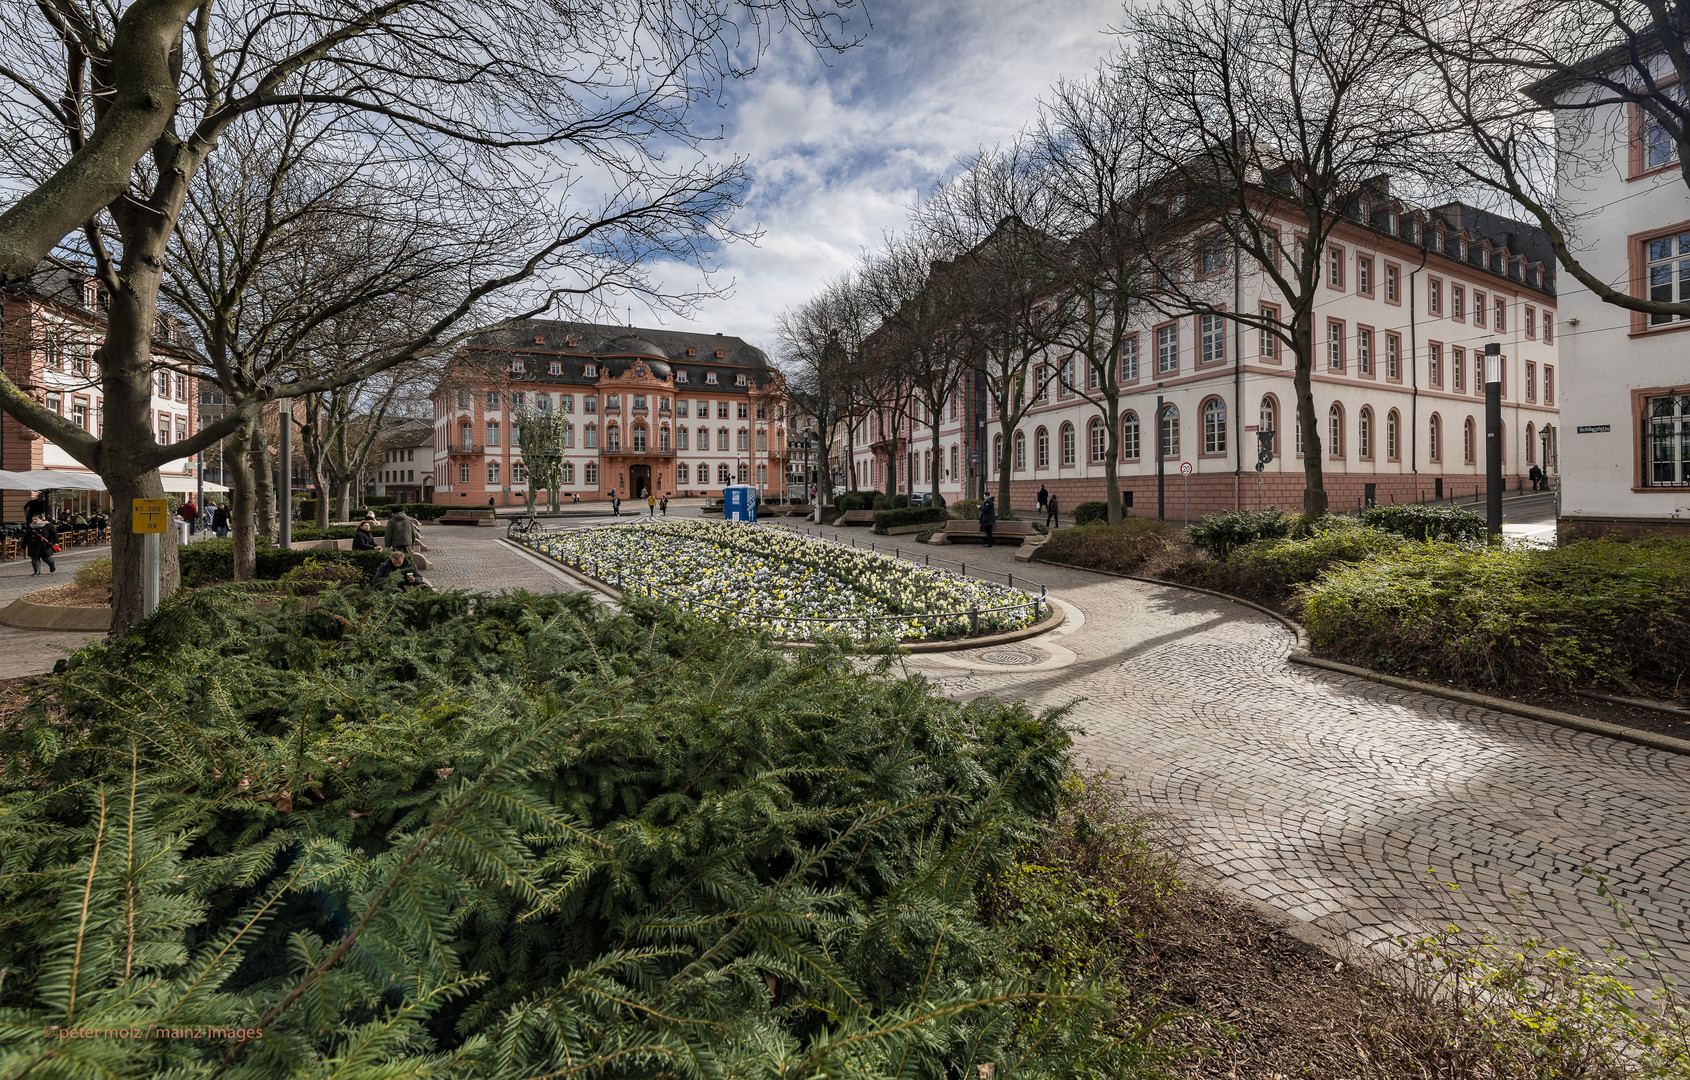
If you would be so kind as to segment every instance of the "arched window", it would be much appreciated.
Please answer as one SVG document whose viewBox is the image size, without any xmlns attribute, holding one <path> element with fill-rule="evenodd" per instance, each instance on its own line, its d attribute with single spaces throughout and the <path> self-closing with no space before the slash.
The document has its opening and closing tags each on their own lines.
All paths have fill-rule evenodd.
<svg viewBox="0 0 1690 1080">
<path fill-rule="evenodd" d="M 618 424 L 608 424 L 606 430 L 606 449 L 612 451 L 616 451 L 620 449 L 620 430 Z"/>
<path fill-rule="evenodd" d="M 575 483 L 575 467 L 573 463 L 566 462 L 561 465 L 561 484 L 571 486 Z"/>
<path fill-rule="evenodd" d="M 987 465 L 987 475 L 991 476 L 1000 465 L 1003 454 L 1003 437 L 1001 433 L 994 437 L 991 460 Z"/>
<path fill-rule="evenodd" d="M 1373 414 L 1370 407 L 1364 406 L 1358 416 L 1358 456 L 1362 459 L 1371 459 L 1373 455 L 1372 436 Z"/>
<path fill-rule="evenodd" d="M 1344 454 L 1343 435 L 1344 431 L 1343 412 L 1341 405 L 1335 401 L 1329 409 L 1329 432 L 1328 453 L 1331 458 L 1342 458 Z"/>
<path fill-rule="evenodd" d="M 1386 455 L 1388 460 L 1395 461 L 1400 459 L 1399 433 L 1400 425 L 1400 415 L 1397 410 L 1393 409 L 1387 413 L 1385 433 Z"/>
<path fill-rule="evenodd" d="M 583 468 L 585 486 L 592 488 L 596 488 L 599 482 L 598 471 L 598 466 L 596 462 L 586 462 Z"/>
<path fill-rule="evenodd" d="M 921 482 L 930 482 L 932 478 L 932 470 L 933 466 L 932 453 L 931 449 L 923 451 Z"/>
<path fill-rule="evenodd" d="M 598 429 L 595 423 L 587 423 L 584 428 L 584 447 L 590 449 L 598 447 Z"/>
<path fill-rule="evenodd" d="M 519 460 L 512 463 L 512 480 L 513 484 L 525 484 L 527 480 L 525 467 L 523 462 Z"/>
<path fill-rule="evenodd" d="M 1528 423 L 1526 431 L 1525 454 L 1525 460 L 1528 465 L 1535 464 L 1535 451 L 1534 447 L 1535 439 L 1535 423 Z"/>
<path fill-rule="evenodd" d="M 953 444 L 950 448 L 950 461 L 948 478 L 954 480 L 959 476 L 959 449 L 957 445 Z"/>
<path fill-rule="evenodd" d="M 1122 419 L 1121 444 L 1121 456 L 1124 461 L 1137 461 L 1140 456 L 1140 424 L 1138 415 L 1135 411 L 1129 410 L 1124 415 Z"/>
<path fill-rule="evenodd" d="M 1474 454 L 1475 450 L 1474 443 L 1475 426 L 1472 417 L 1467 417 L 1464 423 L 1463 432 L 1463 447 L 1464 461 L 1469 464 L 1473 463 L 1475 459 Z"/>
<path fill-rule="evenodd" d="M 1295 408 L 1290 422 L 1294 432 L 1294 451 L 1299 457 L 1305 454 L 1305 439 L 1300 416 Z"/>
<path fill-rule="evenodd" d="M 1163 458 L 1180 458 L 1180 440 L 1179 411 L 1176 405 L 1169 403 L 1164 406 L 1161 418 L 1161 428 L 1160 433 Z"/>
<path fill-rule="evenodd" d="M 1429 418 L 1428 437 L 1428 446 L 1429 460 L 1436 462 L 1441 461 L 1441 417 L 1435 413 Z"/>
<path fill-rule="evenodd" d="M 486 445 L 490 447 L 499 446 L 501 434 L 500 423 L 495 420 L 488 420 L 485 425 L 486 435 Z"/>
<path fill-rule="evenodd" d="M 1060 430 L 1062 465 L 1066 467 L 1075 465 L 1077 460 L 1075 431 L 1072 423 L 1064 423 Z"/>
<path fill-rule="evenodd" d="M 493 485 L 500 484 L 501 466 L 498 461 L 488 462 L 487 469 L 488 484 Z"/>
<path fill-rule="evenodd" d="M 1036 459 L 1036 468 L 1045 469 L 1049 467 L 1050 461 L 1050 443 L 1048 430 L 1042 426 L 1037 429 L 1035 437 Z"/>
<path fill-rule="evenodd" d="M 1093 417 L 1088 426 L 1088 441 L 1090 460 L 1095 463 L 1103 461 L 1106 453 L 1106 439 L 1107 431 L 1101 418 Z"/>
<path fill-rule="evenodd" d="M 1210 398 L 1202 407 L 1204 447 L 1203 452 L 1207 454 L 1223 454 L 1227 452 L 1227 437 L 1226 414 L 1224 402 L 1218 398 Z"/>
<path fill-rule="evenodd" d="M 697 448 L 700 450 L 708 450 L 710 445 L 709 434 L 709 429 L 704 427 L 697 428 Z"/>
<path fill-rule="evenodd" d="M 746 429 L 737 429 L 737 450 L 743 452 L 749 450 L 748 433 Z"/>
<path fill-rule="evenodd" d="M 1026 467 L 1026 440 L 1024 432 L 1017 431 L 1015 435 L 1014 450 L 1014 471 L 1024 471 Z"/>
<path fill-rule="evenodd" d="M 717 449 L 720 451 L 728 451 L 730 448 L 730 435 L 728 429 L 724 428 L 719 428 L 717 432 Z"/>
<path fill-rule="evenodd" d="M 1275 453 L 1279 453 L 1280 435 L 1278 419 L 1278 403 L 1274 395 L 1268 394 L 1262 398 L 1259 409 L 1258 431 L 1271 433 L 1271 446 Z"/>
<path fill-rule="evenodd" d="M 648 447 L 648 434 L 647 427 L 643 424 L 636 424 L 633 428 L 633 444 L 632 449 L 638 452 L 644 452 Z"/>
<path fill-rule="evenodd" d="M 565 424 L 562 428 L 562 446 L 565 448 L 573 448 L 575 444 L 574 424 Z"/>
<path fill-rule="evenodd" d="M 718 484 L 725 486 L 732 483 L 732 474 L 729 465 L 721 462 L 718 466 L 717 474 Z"/>
<path fill-rule="evenodd" d="M 659 429 L 659 450 L 667 452 L 670 448 L 670 429 L 666 426 Z"/>
</svg>

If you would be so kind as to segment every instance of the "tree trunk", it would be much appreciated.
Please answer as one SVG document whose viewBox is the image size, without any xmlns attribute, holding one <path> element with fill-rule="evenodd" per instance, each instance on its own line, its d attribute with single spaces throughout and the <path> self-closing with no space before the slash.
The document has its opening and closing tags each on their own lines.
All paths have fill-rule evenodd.
<svg viewBox="0 0 1690 1080">
<path fill-rule="evenodd" d="M 339 485 L 332 485 L 325 471 L 319 468 L 313 479 L 316 490 L 314 521 L 315 525 L 320 528 L 326 528 L 330 521 L 330 491 Z"/>
<path fill-rule="evenodd" d="M 262 423 L 257 423 L 251 430 L 248 443 L 254 477 L 255 514 L 257 536 L 267 539 L 272 538 L 276 532 L 275 486 L 272 475 L 272 464 L 266 435 Z"/>
<path fill-rule="evenodd" d="M 1297 418 L 1303 436 L 1305 481 L 1304 514 L 1310 517 L 1321 517 L 1328 511 L 1328 500 L 1323 477 L 1322 446 L 1319 435 L 1319 425 L 1312 397 L 1312 370 L 1314 357 L 1313 324 L 1312 312 L 1298 312 L 1294 318 L 1293 333 L 1296 364 L 1294 382 L 1297 399 Z"/>
<path fill-rule="evenodd" d="M 1120 407 L 1118 394 L 1108 394 L 1103 415 L 1108 429 L 1105 442 L 1105 474 L 1107 509 L 1107 523 L 1112 526 L 1120 525 L 1123 518 L 1123 501 L 1118 482 L 1118 469 L 1120 453 Z"/>
<path fill-rule="evenodd" d="M 334 499 L 334 521 L 346 521 L 350 519 L 351 513 L 351 494 L 352 480 L 347 478 L 340 478 L 333 483 Z"/>
<path fill-rule="evenodd" d="M 232 440 L 238 451 L 228 458 L 232 495 L 230 521 L 233 544 L 233 577 L 237 581 L 253 580 L 256 574 L 256 528 L 258 493 L 257 480 L 252 451 L 253 431 L 261 425 L 255 414 Z"/>
<path fill-rule="evenodd" d="M 143 619 L 145 581 L 144 536 L 135 534 L 132 528 L 133 499 L 164 499 L 165 493 L 156 469 L 139 476 L 124 476 L 108 472 L 102 476 L 112 500 L 112 636 L 117 637 Z M 180 572 L 177 554 L 177 532 L 172 519 L 159 539 L 159 596 L 162 601 L 175 593 L 180 583 Z"/>
<path fill-rule="evenodd" d="M 940 497 L 940 482 L 939 478 L 943 467 L 942 449 L 938 424 L 936 420 L 931 426 L 933 466 L 930 471 L 932 505 L 938 506 Z M 939 414 L 939 409 L 932 412 L 936 418 Z"/>
</svg>

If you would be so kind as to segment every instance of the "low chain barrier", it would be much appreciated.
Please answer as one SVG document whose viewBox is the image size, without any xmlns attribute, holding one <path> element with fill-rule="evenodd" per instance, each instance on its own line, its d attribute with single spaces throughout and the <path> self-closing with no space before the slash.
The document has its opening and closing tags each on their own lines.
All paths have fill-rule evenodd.
<svg viewBox="0 0 1690 1080">
<path fill-rule="evenodd" d="M 1046 617 L 1050 611 L 1046 586 L 1024 579 L 1022 586 L 1016 586 L 1013 574 L 977 569 L 978 580 L 990 580 L 980 574 L 990 573 L 1007 580 L 1008 587 L 1027 593 L 1029 600 L 992 607 L 940 613 L 836 617 L 817 617 L 774 615 L 758 616 L 773 628 L 822 629 L 835 626 L 849 636 L 860 626 L 863 640 L 874 639 L 873 624 L 915 622 L 933 629 L 940 620 L 954 620 L 958 629 L 966 619 L 969 637 L 979 635 L 982 617 L 1002 612 L 1030 612 L 1033 624 Z M 628 577 L 621 564 L 586 558 L 580 563 L 565 563 L 622 593 L 662 598 L 686 610 L 701 613 L 720 612 L 720 620 L 736 624 L 743 616 L 741 610 L 673 593 L 641 577 Z M 521 531 L 519 535 L 529 537 L 567 530 L 560 526 L 539 526 Z M 773 525 L 826 543 L 847 546 L 829 538 L 780 525 Z M 923 564 L 942 563 L 963 568 L 960 576 L 968 577 L 966 564 L 937 559 Z M 786 633 L 789 640 L 814 640 L 813 636 L 795 637 Z M 930 630 L 921 640 L 943 636 Z M 1034 595 L 1029 587 L 1037 584 L 1039 592 Z M 877 545 L 864 544 L 869 548 L 880 551 Z M 859 546 L 853 539 L 851 547 Z"/>
</svg>

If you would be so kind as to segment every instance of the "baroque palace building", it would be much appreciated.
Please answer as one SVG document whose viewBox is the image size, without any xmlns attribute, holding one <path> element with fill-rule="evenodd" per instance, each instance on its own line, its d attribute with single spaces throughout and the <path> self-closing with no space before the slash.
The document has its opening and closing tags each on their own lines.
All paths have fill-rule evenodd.
<svg viewBox="0 0 1690 1080">
<path fill-rule="evenodd" d="M 1559 438 L 1555 294 L 1552 257 L 1540 230 L 1456 202 L 1425 211 L 1391 198 L 1380 180 L 1371 199 L 1333 230 L 1314 316 L 1317 352 L 1312 379 L 1331 509 L 1475 495 L 1485 485 L 1483 347 L 1493 341 L 1502 345 L 1504 468 L 1508 488 L 1527 487 L 1532 466 L 1556 475 Z M 1294 363 L 1281 342 L 1218 315 L 1158 316 L 1150 312 L 1126 331 L 1121 360 L 1122 424 L 1118 479 L 1131 514 L 1157 514 L 1157 400 L 1163 401 L 1165 516 L 1171 520 L 1260 505 L 1300 511 L 1305 483 L 1293 388 Z M 1015 431 L 1006 432 L 971 377 L 944 415 L 880 431 L 881 418 L 866 414 L 853 433 L 853 481 L 885 490 L 886 471 L 895 461 L 900 492 L 913 471 L 916 491 L 926 490 L 936 469 L 946 498 L 995 492 L 1002 440 L 1010 439 L 1012 504 L 1030 509 L 1042 485 L 1066 508 L 1105 496 L 1103 419 L 1084 358 L 1055 350 L 1029 383 L 1044 388 Z M 1283 307 L 1269 279 L 1252 267 L 1234 268 L 1229 252 L 1198 270 L 1216 278 L 1226 309 L 1275 313 Z M 1256 467 L 1259 432 L 1269 431 L 1274 457 L 1258 476 Z M 943 443 L 936 462 L 928 451 L 934 419 Z M 1282 237 L 1296 237 L 1295 222 L 1283 222 Z"/>
<path fill-rule="evenodd" d="M 716 492 L 730 484 L 752 484 L 769 497 L 783 493 L 788 453 L 784 381 L 763 352 L 739 338 L 724 335 L 550 321 L 530 320 L 473 340 L 452 362 L 434 394 L 433 500 L 444 503 L 520 505 L 528 488 L 519 442 L 519 426 L 526 413 L 561 413 L 568 416 L 560 492 L 587 500 L 643 498 L 644 493 L 677 496 Z"/>
</svg>

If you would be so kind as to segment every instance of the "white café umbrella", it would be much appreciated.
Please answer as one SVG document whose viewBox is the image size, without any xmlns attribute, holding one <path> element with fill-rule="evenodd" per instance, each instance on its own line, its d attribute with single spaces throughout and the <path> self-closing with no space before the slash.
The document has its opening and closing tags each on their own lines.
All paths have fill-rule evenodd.
<svg viewBox="0 0 1690 1080">
<path fill-rule="evenodd" d="M 64 470 L 40 469 L 20 472 L 0 470 L 0 489 L 37 491 L 42 490 L 72 490 L 105 491 L 107 485 L 94 473 Z"/>
</svg>

